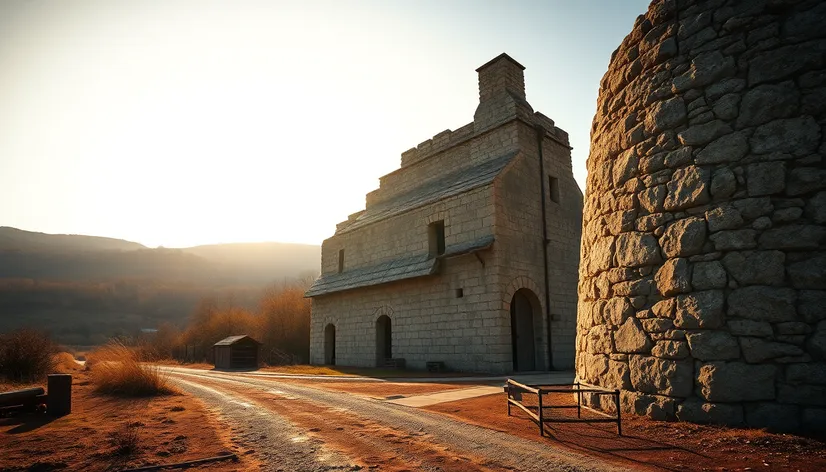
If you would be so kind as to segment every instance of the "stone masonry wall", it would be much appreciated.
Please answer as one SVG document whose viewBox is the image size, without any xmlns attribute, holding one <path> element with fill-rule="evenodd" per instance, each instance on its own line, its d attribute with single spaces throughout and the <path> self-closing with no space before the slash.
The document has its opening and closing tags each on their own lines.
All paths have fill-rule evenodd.
<svg viewBox="0 0 826 472">
<path fill-rule="evenodd" d="M 310 362 L 325 362 L 325 328 L 331 324 L 335 327 L 335 362 L 340 365 L 374 366 L 379 360 L 376 320 L 384 314 L 391 318 L 392 357 L 405 359 L 408 368 L 423 369 L 428 361 L 443 361 L 449 369 L 498 373 L 511 372 L 514 368 L 510 305 L 517 291 L 531 292 L 535 369 L 573 367 L 576 318 L 576 278 L 581 227 L 582 195 L 573 177 L 568 136 L 547 116 L 534 112 L 525 99 L 523 67 L 504 53 L 476 70 L 479 74 L 480 99 L 473 122 L 454 131 L 444 131 L 401 155 L 401 168 L 380 178 L 380 188 L 367 194 L 365 210 L 350 215 L 322 245 L 322 276 L 346 277 L 348 272 L 412 256 L 429 255 L 428 224 L 443 220 L 447 249 L 493 237 L 492 246 L 472 253 L 439 257 L 436 274 L 312 295 Z M 447 174 L 457 174 L 506 156 L 507 163 L 484 183 L 441 197 L 371 221 L 358 218 L 395 198 L 419 191 L 425 183 L 434 183 Z M 548 366 L 548 328 L 545 306 L 550 306 L 553 366 Z M 558 180 L 554 202 L 549 187 L 542 194 L 542 183 L 552 177 Z M 547 242 L 543 240 L 542 201 L 546 203 Z M 544 275 L 543 243 L 548 247 L 548 278 Z M 339 251 L 343 249 L 343 271 L 339 271 Z M 540 173 L 540 147 L 545 174 Z"/>
<path fill-rule="evenodd" d="M 581 254 L 577 338 L 577 377 L 591 383 L 622 390 L 622 409 L 653 417 L 787 429 L 826 427 L 826 155 L 826 2 L 769 0 L 658 1 L 654 1 L 614 53 L 602 82 L 592 130 Z"/>
</svg>

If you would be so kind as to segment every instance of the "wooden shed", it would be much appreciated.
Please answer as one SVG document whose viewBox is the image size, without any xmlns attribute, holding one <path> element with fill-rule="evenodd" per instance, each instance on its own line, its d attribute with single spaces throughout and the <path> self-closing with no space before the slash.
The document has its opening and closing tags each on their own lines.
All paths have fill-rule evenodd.
<svg viewBox="0 0 826 472">
<path fill-rule="evenodd" d="M 258 368 L 259 360 L 259 348 L 261 343 L 246 335 L 237 335 L 228 337 L 214 344 L 213 348 L 214 360 L 215 369 L 254 369 Z"/>
</svg>

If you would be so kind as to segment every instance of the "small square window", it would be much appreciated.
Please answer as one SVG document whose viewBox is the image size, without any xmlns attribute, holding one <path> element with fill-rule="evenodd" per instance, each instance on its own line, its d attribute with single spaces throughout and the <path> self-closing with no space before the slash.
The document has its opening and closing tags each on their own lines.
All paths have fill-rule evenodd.
<svg viewBox="0 0 826 472">
<path fill-rule="evenodd" d="M 455 290 L 455 294 L 456 298 L 462 298 L 463 296 L 463 288 L 459 288 Z"/>
<path fill-rule="evenodd" d="M 444 221 L 440 220 L 432 223 L 428 226 L 429 252 L 430 257 L 434 257 L 445 254 L 445 230 Z"/>
<path fill-rule="evenodd" d="M 560 199 L 559 180 L 558 178 L 549 175 L 549 190 L 550 200 L 555 203 L 559 203 Z"/>
<path fill-rule="evenodd" d="M 338 255 L 338 273 L 342 273 L 344 269 L 344 249 L 340 249 Z"/>
</svg>

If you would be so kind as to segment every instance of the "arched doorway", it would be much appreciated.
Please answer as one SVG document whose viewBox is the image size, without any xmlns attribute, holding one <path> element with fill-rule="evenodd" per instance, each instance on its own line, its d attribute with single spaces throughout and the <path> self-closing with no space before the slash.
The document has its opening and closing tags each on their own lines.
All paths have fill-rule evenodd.
<svg viewBox="0 0 826 472">
<path fill-rule="evenodd" d="M 334 324 L 329 324 L 325 326 L 324 335 L 324 363 L 328 365 L 336 365 L 335 340 L 336 329 Z"/>
<path fill-rule="evenodd" d="M 528 289 L 522 288 L 514 294 L 510 306 L 511 329 L 513 356 L 513 371 L 532 371 L 537 369 L 537 354 L 535 338 L 535 332 L 541 332 L 541 328 L 537 328 L 539 317 L 539 304 L 538 299 L 534 293 Z"/>
<path fill-rule="evenodd" d="M 383 366 L 386 359 L 392 359 L 392 334 L 391 319 L 386 315 L 381 315 L 376 322 L 376 344 L 377 366 Z"/>
</svg>

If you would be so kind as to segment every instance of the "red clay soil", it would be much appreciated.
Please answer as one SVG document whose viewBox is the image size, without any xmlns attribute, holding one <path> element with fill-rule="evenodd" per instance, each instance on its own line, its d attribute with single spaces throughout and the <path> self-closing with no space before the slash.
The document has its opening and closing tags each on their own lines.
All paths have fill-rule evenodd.
<svg viewBox="0 0 826 472">
<path fill-rule="evenodd" d="M 467 454 L 459 455 L 431 442 L 425 432 L 411 433 L 393 428 L 359 416 L 350 411 L 343 411 L 315 403 L 262 391 L 258 389 L 232 386 L 222 383 L 200 379 L 199 384 L 208 385 L 216 389 L 231 390 L 237 397 L 247 399 L 282 416 L 311 435 L 320 439 L 330 448 L 341 452 L 363 467 L 384 472 L 410 472 L 422 470 L 440 470 L 445 472 L 486 471 L 500 471 L 507 470 L 488 464 L 485 458 Z"/>
<path fill-rule="evenodd" d="M 527 415 L 516 408 L 511 409 L 514 416 L 508 417 L 505 394 L 496 394 L 471 399 L 433 405 L 426 408 L 470 423 L 515 435 L 529 440 L 568 447 L 573 450 L 630 468 L 664 471 L 826 471 L 826 443 L 821 440 L 786 434 L 774 434 L 761 430 L 732 428 L 676 422 L 659 422 L 631 415 L 624 417 L 622 422 L 623 436 L 616 435 L 616 425 L 611 423 L 593 424 L 547 424 L 545 438 L 540 436 L 538 427 Z M 561 404 L 555 397 L 555 404 Z"/>
<path fill-rule="evenodd" d="M 72 414 L 55 419 L 41 413 L 32 413 L 0 419 L 0 471 L 36 470 L 40 471 L 59 470 L 96 471 L 128 469 L 147 465 L 175 463 L 216 456 L 228 452 L 236 452 L 242 458 L 240 462 L 227 461 L 213 463 L 198 470 L 227 471 L 240 471 L 257 469 L 257 464 L 242 456 L 243 452 L 231 448 L 229 439 L 220 432 L 219 426 L 197 399 L 181 394 L 139 399 L 116 398 L 94 394 L 86 372 L 75 372 L 73 382 Z M 137 432 L 136 450 L 131 453 L 119 452 L 115 440 L 132 431 Z"/>
<path fill-rule="evenodd" d="M 412 383 L 378 382 L 337 381 L 277 379 L 278 381 L 310 386 L 314 388 L 351 393 L 374 398 L 384 399 L 394 396 L 413 396 L 472 387 L 472 385 L 457 383 L 446 384 L 432 383 Z"/>
</svg>

